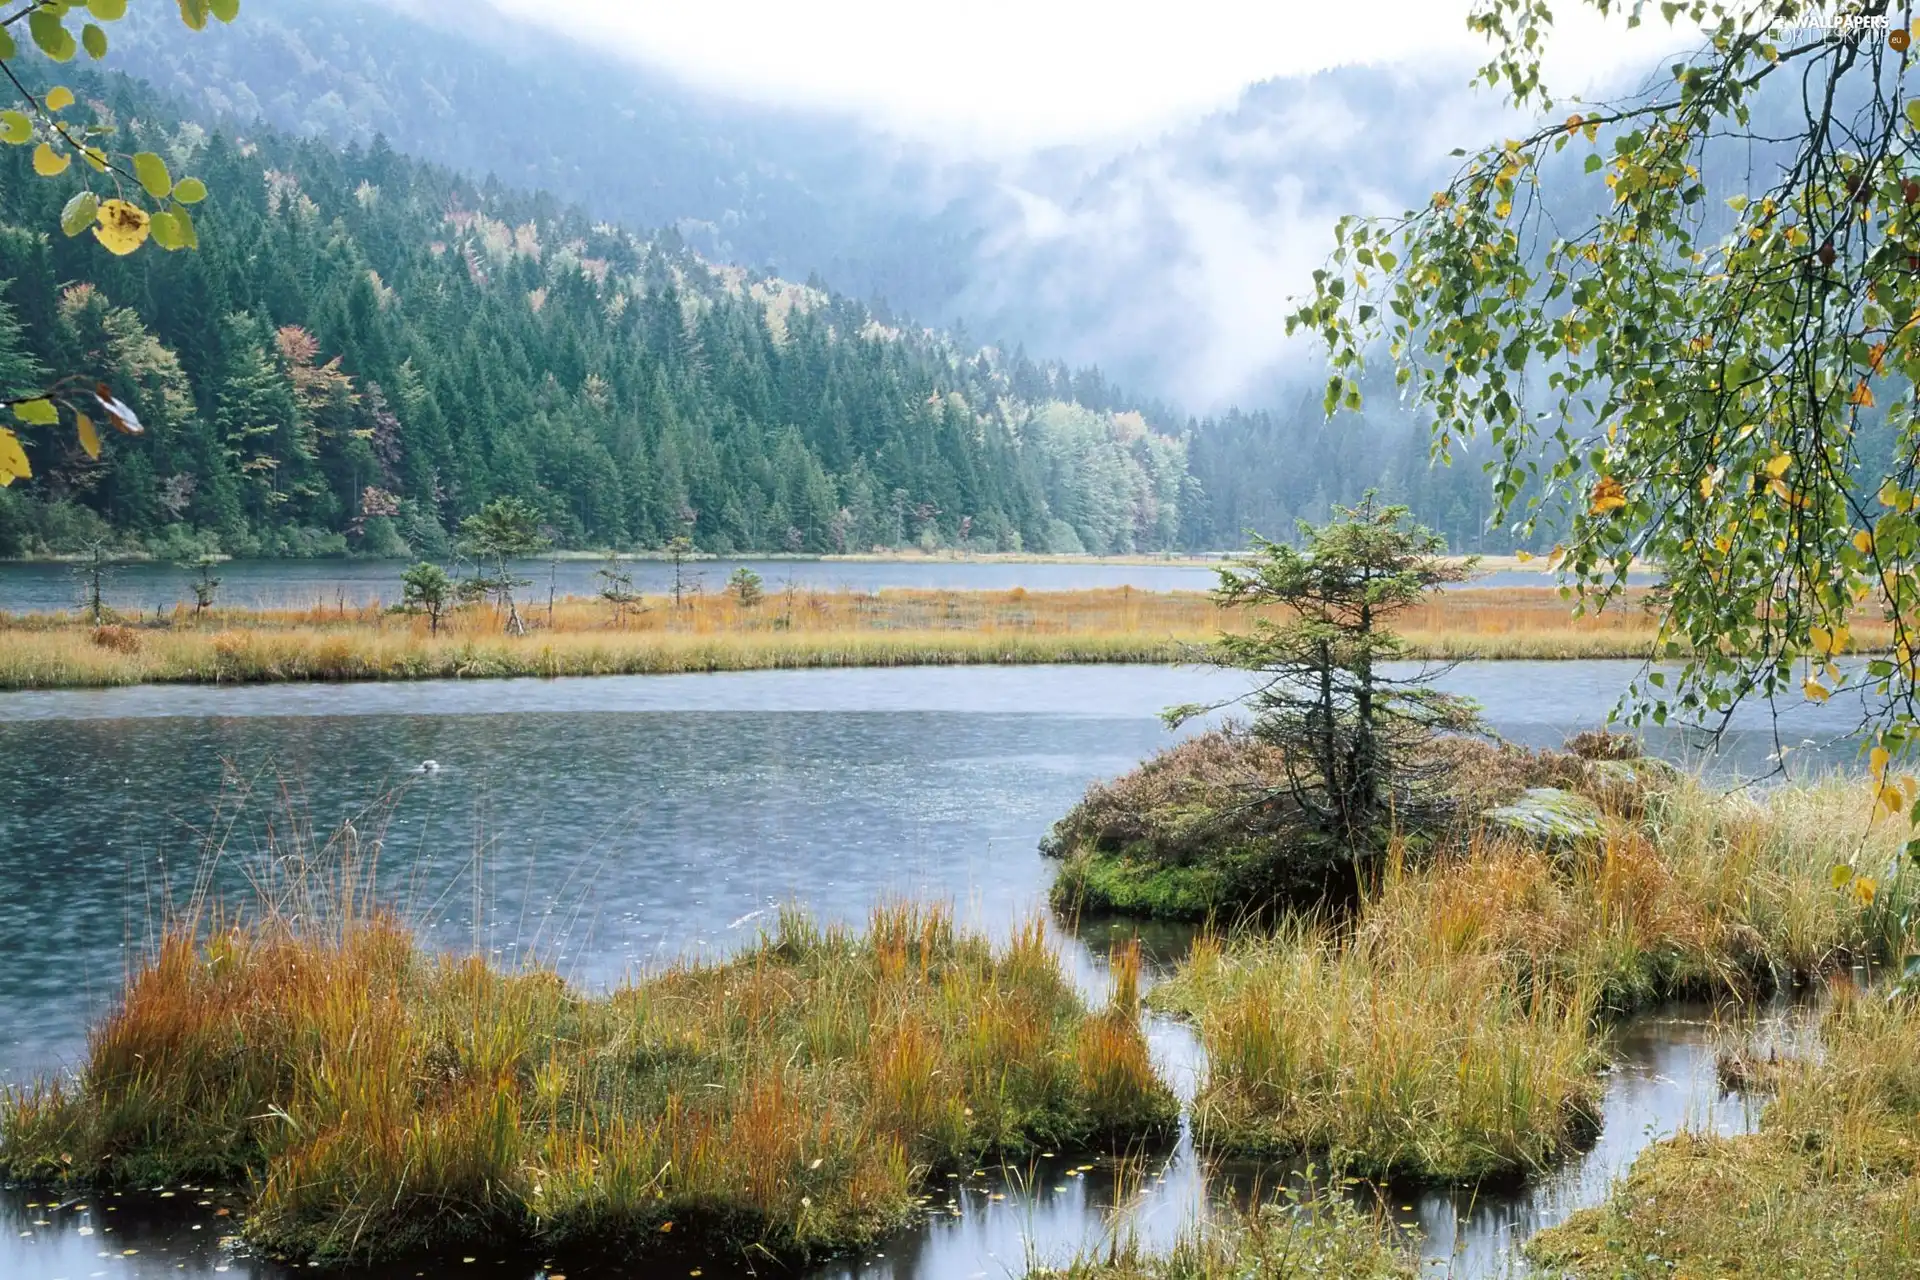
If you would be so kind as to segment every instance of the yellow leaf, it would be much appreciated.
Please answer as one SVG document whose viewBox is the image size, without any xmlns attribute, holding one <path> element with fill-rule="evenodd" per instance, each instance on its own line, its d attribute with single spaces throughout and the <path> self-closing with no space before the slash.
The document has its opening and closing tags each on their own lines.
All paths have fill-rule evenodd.
<svg viewBox="0 0 1920 1280">
<path fill-rule="evenodd" d="M 1834 628 L 1832 636 L 1832 648 L 1829 653 L 1841 651 L 1849 646 L 1851 635 L 1849 626 L 1843 624 Z"/>
<path fill-rule="evenodd" d="M 1871 555 L 1873 548 L 1873 538 L 1870 532 L 1862 530 L 1856 533 L 1852 540 L 1854 546 L 1862 555 Z"/>
<path fill-rule="evenodd" d="M 50 144 L 42 142 L 35 149 L 33 156 L 33 166 L 36 173 L 43 177 L 52 177 L 63 173 L 71 164 L 71 156 L 55 151 Z"/>
<path fill-rule="evenodd" d="M 1610 476 L 1605 476 L 1595 485 L 1590 502 L 1590 512 L 1597 515 L 1607 513 L 1624 507 L 1627 502 L 1622 484 L 1616 479 Z"/>
<path fill-rule="evenodd" d="M 1871 390 L 1866 381 L 1862 380 L 1857 385 L 1850 397 L 1849 402 L 1852 406 L 1864 408 L 1873 408 L 1876 402 Z"/>
<path fill-rule="evenodd" d="M 18 437 L 9 429 L 0 426 L 0 487 L 7 487 L 17 478 L 23 479 L 31 477 L 31 469 Z"/>
<path fill-rule="evenodd" d="M 123 200 L 113 199 L 103 203 L 98 213 L 98 224 L 94 230 L 95 238 L 112 253 L 121 256 L 132 253 L 149 237 L 150 218 L 144 210 Z"/>
<path fill-rule="evenodd" d="M 1816 680 L 1810 677 L 1803 683 L 1803 694 L 1809 702 L 1822 703 L 1830 697 L 1830 691 Z"/>
<path fill-rule="evenodd" d="M 90 417 L 84 413 L 75 412 L 77 434 L 80 444 L 90 458 L 98 459 L 101 452 L 101 443 L 94 424 Z"/>
<path fill-rule="evenodd" d="M 1824 654 L 1832 651 L 1834 643 L 1833 635 L 1827 628 L 1820 626 L 1814 626 L 1809 629 L 1809 638 L 1816 650 Z"/>
<path fill-rule="evenodd" d="M 1869 362 L 1871 370 L 1875 373 L 1880 373 L 1888 347 L 1885 342 L 1873 344 L 1869 350 Z"/>
<path fill-rule="evenodd" d="M 1531 561 L 1535 556 L 1530 552 L 1523 549 L 1516 552 L 1516 558 L 1519 562 L 1524 563 Z"/>
<path fill-rule="evenodd" d="M 1870 772 L 1875 778 L 1879 778 L 1884 772 L 1890 759 L 1890 754 L 1884 747 L 1876 746 L 1871 749 L 1869 757 L 1869 764 Z"/>
<path fill-rule="evenodd" d="M 1875 898 L 1877 890 L 1877 882 L 1873 877 L 1865 876 L 1856 876 L 1853 881 L 1852 888 L 1856 902 L 1863 908 L 1871 905 Z"/>
<path fill-rule="evenodd" d="M 71 105 L 75 100 L 73 92 L 67 86 L 55 86 L 47 90 L 42 103 L 49 112 L 58 112 Z"/>
<path fill-rule="evenodd" d="M 1699 483 L 1699 491 L 1703 501 L 1710 500 L 1716 483 L 1714 471 L 1709 471 L 1702 474 Z"/>
<path fill-rule="evenodd" d="M 1791 455 L 1783 453 L 1775 456 L 1766 465 L 1765 470 L 1770 477 L 1777 479 L 1785 474 L 1791 465 L 1792 461 Z"/>
</svg>

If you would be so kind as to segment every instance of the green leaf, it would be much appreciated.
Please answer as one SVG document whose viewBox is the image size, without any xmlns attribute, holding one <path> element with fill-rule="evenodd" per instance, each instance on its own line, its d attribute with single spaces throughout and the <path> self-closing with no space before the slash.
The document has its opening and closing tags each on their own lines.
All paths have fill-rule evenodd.
<svg viewBox="0 0 1920 1280">
<path fill-rule="evenodd" d="M 224 23 L 231 23 L 237 18 L 240 7 L 240 0 L 209 0 L 208 8 L 211 15 Z"/>
<path fill-rule="evenodd" d="M 152 239 L 164 249 L 174 251 L 187 248 L 185 234 L 180 224 L 179 215 L 170 211 L 161 211 L 150 216 L 149 231 Z"/>
<path fill-rule="evenodd" d="M 1920 99 L 1909 98 L 1905 106 L 1905 114 L 1910 125 L 1916 129 L 1920 129 Z"/>
<path fill-rule="evenodd" d="M 5 27 L 0 27 L 0 61 L 11 60 L 17 53 L 17 45 L 9 31 Z"/>
<path fill-rule="evenodd" d="M 182 239 L 182 247 L 189 249 L 197 249 L 199 245 L 197 230 L 189 212 L 182 206 L 169 211 L 179 227 Z"/>
<path fill-rule="evenodd" d="M 163 159 L 154 152 L 140 152 L 131 157 L 135 175 L 145 190 L 156 199 L 164 199 L 171 193 L 173 186 L 171 175 Z"/>
<path fill-rule="evenodd" d="M 84 190 L 75 194 L 64 206 L 60 220 L 61 229 L 69 237 L 78 236 L 92 226 L 97 216 L 99 205 L 98 197 L 91 191 Z"/>
<path fill-rule="evenodd" d="M 204 182 L 197 178 L 190 177 L 180 181 L 173 190 L 173 198 L 180 203 L 189 205 L 198 203 L 205 199 L 208 193 Z"/>
<path fill-rule="evenodd" d="M 208 13 L 208 0 L 178 0 L 178 6 L 182 21 L 191 29 L 197 31 L 205 29 Z"/>
<path fill-rule="evenodd" d="M 87 0 L 87 8 L 91 15 L 101 21 L 116 21 L 124 17 L 127 9 L 127 0 Z"/>
<path fill-rule="evenodd" d="M 51 10 L 42 8 L 30 13 L 28 20 L 30 33 L 35 44 L 47 57 L 57 62 L 66 62 L 74 57 L 78 49 L 77 43 L 71 33 L 66 30 L 61 18 Z"/>
<path fill-rule="evenodd" d="M 82 27 L 81 44 L 91 58 L 96 60 L 104 58 L 108 51 L 108 39 L 104 30 L 95 23 L 87 23 Z"/>
<path fill-rule="evenodd" d="M 55 425 L 58 420 L 57 408 L 50 399 L 39 398 L 18 403 L 12 406 L 14 414 L 22 421 L 34 425 Z"/>
<path fill-rule="evenodd" d="M 25 113 L 11 109 L 0 112 L 0 140 L 10 145 L 23 145 L 31 141 L 33 136 L 32 121 Z"/>
</svg>

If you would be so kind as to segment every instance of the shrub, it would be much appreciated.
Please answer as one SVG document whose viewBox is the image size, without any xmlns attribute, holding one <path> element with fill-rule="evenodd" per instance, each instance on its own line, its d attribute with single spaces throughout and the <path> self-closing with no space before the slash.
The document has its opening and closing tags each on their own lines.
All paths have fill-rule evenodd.
<svg viewBox="0 0 1920 1280">
<path fill-rule="evenodd" d="M 140 636 L 131 628 L 121 624 L 107 624 L 94 628 L 91 634 L 92 643 L 101 648 L 124 654 L 137 653 L 141 647 Z"/>
</svg>

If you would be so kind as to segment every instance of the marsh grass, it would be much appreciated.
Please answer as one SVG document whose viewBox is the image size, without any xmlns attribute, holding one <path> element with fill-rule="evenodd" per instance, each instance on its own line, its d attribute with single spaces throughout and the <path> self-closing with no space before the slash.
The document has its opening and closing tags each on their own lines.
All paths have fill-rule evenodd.
<svg viewBox="0 0 1920 1280">
<path fill-rule="evenodd" d="M 1105 1249 L 1087 1250 L 1062 1267 L 1030 1262 L 1025 1280 L 1413 1280 L 1417 1272 L 1413 1254 L 1378 1203 L 1369 1211 L 1335 1190 L 1310 1195 L 1291 1187 L 1280 1198 L 1253 1211 L 1188 1229 L 1167 1251 L 1147 1250 L 1134 1232 L 1118 1233 Z"/>
<path fill-rule="evenodd" d="M 1202 1145 L 1258 1155 L 1313 1153 L 1357 1174 L 1432 1179 L 1471 1179 L 1536 1169 L 1595 1127 L 1601 1049 L 1590 1034 L 1594 1003 L 1587 990 L 1519 992 L 1496 956 L 1465 955 L 1434 965 L 1382 941 L 1337 938 L 1328 928 L 1293 922 L 1271 936 L 1223 946 L 1203 939 L 1178 977 L 1155 991 L 1163 1008 L 1192 1015 L 1208 1055 L 1207 1077 L 1192 1108 L 1196 1138 Z"/>
<path fill-rule="evenodd" d="M 1768 1075 L 1778 1094 L 1763 1115 L 1760 1132 L 1740 1137 L 1684 1135 L 1648 1148 L 1602 1206 L 1581 1212 L 1530 1241 L 1526 1251 L 1543 1273 L 1583 1280 L 1640 1280 L 1653 1277 L 1767 1275 L 1809 1280 L 1920 1276 L 1920 1031 L 1920 1003 L 1840 988 L 1822 1021 L 1818 1053 L 1788 1059 Z"/>
<path fill-rule="evenodd" d="M 1355 1171 L 1444 1180 L 1519 1173 L 1538 1168 L 1592 1132 L 1607 1021 L 1680 994 L 1745 997 L 1821 973 L 1848 959 L 1897 957 L 1906 942 L 1896 922 L 1913 898 L 1912 877 L 1899 873 L 1902 832 L 1870 823 L 1871 797 L 1859 781 L 1782 787 L 1756 795 L 1718 795 L 1696 780 L 1683 778 L 1609 816 L 1606 838 L 1586 848 L 1551 851 L 1482 830 L 1418 863 L 1393 855 L 1352 916 L 1335 924 L 1289 918 L 1276 931 L 1203 938 L 1180 973 L 1154 991 L 1155 1003 L 1191 1018 L 1208 1053 L 1208 1072 L 1194 1105 L 1195 1134 L 1208 1145 L 1238 1152 L 1324 1154 Z M 1874 892 L 1835 885 L 1834 866 L 1875 873 Z"/>
<path fill-rule="evenodd" d="M 213 610 L 197 617 L 187 606 L 140 624 L 113 623 L 109 644 L 92 625 L 57 615 L 0 617 L 0 688 L 94 687 L 149 682 L 256 682 L 642 674 L 804 667 L 966 664 L 1165 662 L 1186 659 L 1220 632 L 1247 625 L 1242 611 L 1222 611 L 1203 593 L 1107 589 L 1059 592 L 981 591 L 786 592 L 770 586 L 762 602 L 748 607 L 731 594 L 696 595 L 677 608 L 668 597 L 650 597 L 617 628 L 603 602 L 571 598 L 529 615 L 537 625 L 527 636 L 508 636 L 490 608 L 458 610 L 432 635 L 426 621 L 368 606 L 255 611 Z M 1645 658 L 1653 650 L 1653 620 L 1632 603 L 1598 616 L 1574 619 L 1556 591 L 1544 588 L 1474 588 L 1450 592 L 1408 611 L 1403 631 L 1416 658 Z"/>
<path fill-rule="evenodd" d="M 0 1171 L 14 1178 L 135 1185 L 195 1181 L 253 1188 L 246 1234 L 275 1255 L 326 1261 L 365 1260 L 468 1243 L 591 1249 L 687 1243 L 789 1258 L 854 1246 L 907 1220 L 931 1177 L 994 1156 L 1137 1142 L 1176 1123 L 1177 1103 L 1152 1068 L 1138 1022 L 1138 950 L 1116 952 L 1114 993 L 1105 1009 L 1085 1009 L 1037 920 L 1000 946 L 959 930 L 943 909 L 883 906 L 863 931 L 821 926 L 791 910 L 758 945 L 723 963 L 674 965 L 599 996 L 583 994 L 543 967 L 506 972 L 476 956 L 427 954 L 401 919 L 373 904 L 369 871 L 346 862 L 240 922 L 208 910 L 174 924 L 128 983 L 121 1006 L 93 1030 L 83 1074 L 10 1092 L 0 1112 Z"/>
</svg>

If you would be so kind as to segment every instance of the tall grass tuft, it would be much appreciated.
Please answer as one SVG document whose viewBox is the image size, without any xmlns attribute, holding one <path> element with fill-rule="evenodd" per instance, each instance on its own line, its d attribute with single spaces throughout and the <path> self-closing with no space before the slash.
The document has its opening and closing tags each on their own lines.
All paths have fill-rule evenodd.
<svg viewBox="0 0 1920 1280">
<path fill-rule="evenodd" d="M 1249 1154 L 1315 1153 L 1358 1174 L 1464 1180 L 1537 1168 L 1592 1129 L 1597 1114 L 1599 1047 L 1590 1034 L 1594 1004 L 1587 990 L 1520 992 L 1496 957 L 1468 955 L 1434 965 L 1383 940 L 1341 940 L 1327 928 L 1295 922 L 1267 938 L 1244 938 L 1227 947 L 1203 939 L 1178 977 L 1155 991 L 1166 1007 L 1192 1014 L 1208 1053 L 1207 1077 L 1193 1105 L 1196 1136 L 1203 1144 Z"/>
<path fill-rule="evenodd" d="M 696 1238 L 793 1257 L 859 1243 L 904 1220 L 927 1177 L 997 1154 L 1136 1141 L 1177 1121 L 1175 1100 L 1153 1071 L 1125 999 L 1089 1014 L 1036 922 L 1002 948 L 957 930 L 946 911 L 902 906 L 877 909 L 865 931 L 820 926 L 792 913 L 754 948 L 725 963 L 678 965 L 596 998 L 543 969 L 505 972 L 476 957 L 427 955 L 401 921 L 360 899 L 350 916 L 277 912 L 250 922 L 174 928 L 128 985 L 121 1007 L 93 1032 L 83 1075 L 10 1093 L 0 1114 L 0 1164 L 11 1177 L 146 1184 L 192 1178 L 254 1187 L 246 1234 L 267 1249 L 305 1260 L 363 1260 L 474 1241 L 593 1246 Z"/>
<path fill-rule="evenodd" d="M 1606 1022 L 1655 1001 L 1683 995 L 1748 997 L 1785 983 L 1805 981 L 1849 959 L 1899 959 L 1917 887 L 1904 865 L 1902 831 L 1870 822 L 1871 795 L 1859 781 L 1786 786 L 1755 795 L 1719 795 L 1697 780 L 1676 778 L 1608 815 L 1604 838 L 1575 848 L 1543 849 L 1519 837 L 1477 830 L 1416 865 L 1396 856 L 1339 927 L 1290 918 L 1272 934 L 1201 939 L 1179 975 L 1154 991 L 1154 1000 L 1193 1019 L 1208 1053 L 1208 1073 L 1195 1104 L 1195 1132 L 1207 1143 L 1239 1152 L 1326 1154 L 1356 1171 L 1452 1180 L 1536 1168 L 1592 1127 Z"/>
</svg>

